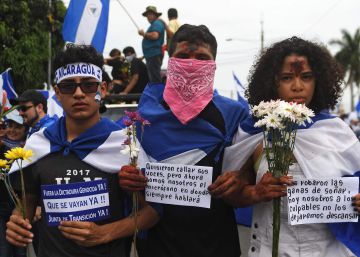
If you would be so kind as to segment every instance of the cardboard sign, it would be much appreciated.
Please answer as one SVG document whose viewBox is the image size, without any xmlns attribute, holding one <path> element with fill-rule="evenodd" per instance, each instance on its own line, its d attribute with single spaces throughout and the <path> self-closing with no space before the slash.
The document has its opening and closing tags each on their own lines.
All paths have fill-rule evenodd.
<svg viewBox="0 0 360 257">
<path fill-rule="evenodd" d="M 146 201 L 176 205 L 210 208 L 211 197 L 207 189 L 212 182 L 212 176 L 213 168 L 211 167 L 185 165 L 161 163 L 146 163 L 145 175 L 148 179 L 147 188 L 146 186 L 145 195 Z"/>
<path fill-rule="evenodd" d="M 97 180 L 85 182 L 55 185 L 41 185 L 41 191 L 42 199 L 45 210 L 45 217 L 49 226 L 55 226 L 59 225 L 60 221 L 96 221 L 105 219 L 110 216 L 109 203 L 109 197 L 107 181 L 105 178 L 101 180 Z"/>
<path fill-rule="evenodd" d="M 352 204 L 351 198 L 358 193 L 359 183 L 359 178 L 355 177 L 342 177 L 344 178 L 322 179 L 306 179 L 296 180 L 298 185 L 287 187 L 288 212 L 290 225 L 314 223 L 358 222 L 358 215 L 351 204 Z"/>
</svg>

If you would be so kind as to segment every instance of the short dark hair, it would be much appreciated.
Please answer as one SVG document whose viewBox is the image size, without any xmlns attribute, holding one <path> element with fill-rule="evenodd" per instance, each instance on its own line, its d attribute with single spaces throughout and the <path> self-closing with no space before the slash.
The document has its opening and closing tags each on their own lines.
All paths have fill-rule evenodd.
<svg viewBox="0 0 360 257">
<path fill-rule="evenodd" d="M 278 42 L 267 48 L 255 62 L 250 71 L 248 88 L 246 91 L 246 96 L 250 105 L 257 105 L 262 101 L 274 100 L 278 98 L 277 90 L 278 84 L 276 77 L 281 71 L 283 65 L 284 59 L 288 56 L 293 54 L 306 57 L 315 77 L 315 89 L 313 97 L 308 107 L 312 109 L 316 113 L 324 109 L 330 109 L 334 108 L 341 94 L 342 73 L 338 64 L 325 47 L 316 43 L 312 42 L 297 37 L 294 37 Z"/>
<path fill-rule="evenodd" d="M 10 103 L 13 105 L 17 105 L 21 103 L 19 102 L 30 102 L 34 104 L 32 105 L 38 106 L 36 105 L 42 104 L 44 112 L 47 113 L 47 100 L 44 95 L 40 92 L 34 89 L 26 89 L 19 97 L 11 99 L 10 98 Z"/>
<path fill-rule="evenodd" d="M 131 54 L 135 54 L 135 49 L 133 47 L 129 46 L 125 47 L 123 50 L 123 54 L 125 55 L 129 53 Z"/>
<path fill-rule="evenodd" d="M 176 9 L 174 8 L 169 8 L 168 11 L 168 16 L 169 20 L 171 18 L 178 18 L 178 13 Z"/>
<path fill-rule="evenodd" d="M 93 46 L 89 45 L 85 45 L 67 44 L 65 50 L 58 52 L 54 59 L 54 70 L 58 70 L 57 69 L 71 63 L 75 63 L 79 62 L 90 63 L 102 68 L 104 61 L 103 56 L 97 52 L 97 51 Z"/>
<path fill-rule="evenodd" d="M 115 48 L 111 50 L 109 54 L 112 58 L 113 57 L 116 56 L 121 55 L 121 51 L 119 49 Z"/>
<path fill-rule="evenodd" d="M 174 35 L 171 41 L 168 52 L 171 57 L 175 51 L 176 45 L 179 42 L 187 41 L 189 43 L 200 45 L 204 44 L 208 44 L 210 48 L 211 52 L 214 57 L 214 59 L 216 58 L 217 48 L 217 42 L 215 37 L 214 36 L 205 25 L 201 25 L 197 26 L 188 24 L 183 24 L 177 31 Z"/>
</svg>

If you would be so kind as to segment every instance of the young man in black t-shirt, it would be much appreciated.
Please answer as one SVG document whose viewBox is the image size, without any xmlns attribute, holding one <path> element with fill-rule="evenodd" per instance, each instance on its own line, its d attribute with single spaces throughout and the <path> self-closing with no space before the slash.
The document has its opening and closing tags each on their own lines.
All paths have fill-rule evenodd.
<svg viewBox="0 0 360 257">
<path fill-rule="evenodd" d="M 38 257 L 60 257 L 115 256 L 120 257 L 124 256 L 124 238 L 133 234 L 135 223 L 132 217 L 124 217 L 124 194 L 117 185 L 117 172 L 121 166 L 129 163 L 129 156 L 120 152 L 124 147 L 125 134 L 115 123 L 100 117 L 99 111 L 100 101 L 105 94 L 105 85 L 102 81 L 102 72 L 103 58 L 92 46 L 78 45 L 68 45 L 66 49 L 58 54 L 54 63 L 56 84 L 55 88 L 56 94 L 63 107 L 65 115 L 51 126 L 34 134 L 26 143 L 25 148 L 34 150 L 34 155 L 30 163 L 24 162 L 26 187 L 27 213 L 27 218 L 23 219 L 19 211 L 15 209 L 7 225 L 7 240 L 14 245 L 23 247 L 32 242 L 33 236 L 29 219 L 34 214 L 35 206 L 40 203 L 42 210 L 42 219 L 39 226 L 40 233 Z M 156 216 L 151 208 L 146 207 L 139 210 L 138 228 L 142 229 L 157 221 Z M 15 171 L 12 176 L 16 179 L 19 173 Z M 19 189 L 19 185 L 14 186 Z"/>
<path fill-rule="evenodd" d="M 142 60 L 137 58 L 136 55 L 134 48 L 130 46 L 129 46 L 125 48 L 124 48 L 123 52 L 125 56 L 125 58 L 129 64 L 129 82 L 125 88 L 120 94 L 137 93 L 142 93 L 145 87 L 149 81 L 148 76 L 146 65 L 142 62 Z"/>
</svg>

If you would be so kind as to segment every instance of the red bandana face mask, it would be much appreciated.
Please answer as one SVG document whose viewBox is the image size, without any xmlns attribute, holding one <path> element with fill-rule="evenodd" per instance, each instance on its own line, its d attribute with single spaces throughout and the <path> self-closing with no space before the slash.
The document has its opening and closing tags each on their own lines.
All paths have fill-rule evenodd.
<svg viewBox="0 0 360 257">
<path fill-rule="evenodd" d="M 181 123 L 185 125 L 191 120 L 195 118 L 206 106 L 211 100 L 213 96 L 213 85 L 216 66 L 215 61 L 211 60 L 181 59 L 173 57 L 169 59 L 167 71 L 167 79 L 163 96 L 165 101 L 169 106 L 171 110 Z"/>
</svg>

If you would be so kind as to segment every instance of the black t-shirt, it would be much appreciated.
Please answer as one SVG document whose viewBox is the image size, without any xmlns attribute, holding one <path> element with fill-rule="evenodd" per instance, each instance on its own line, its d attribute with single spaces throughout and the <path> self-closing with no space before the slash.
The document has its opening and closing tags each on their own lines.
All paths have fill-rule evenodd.
<svg viewBox="0 0 360 257">
<path fill-rule="evenodd" d="M 110 218 L 95 223 L 100 224 L 106 224 L 123 218 L 123 193 L 118 186 L 117 174 L 111 174 L 103 172 L 80 160 L 75 154 L 70 152 L 66 157 L 60 152 L 50 154 L 24 170 L 26 187 L 26 194 L 34 195 L 40 200 L 40 193 L 41 185 L 58 184 L 67 184 L 71 183 L 91 181 L 99 179 L 107 179 L 109 191 Z M 63 237 L 56 226 L 48 226 L 44 213 L 45 213 L 43 201 L 40 202 L 43 214 L 39 224 L 39 248 L 38 257 L 87 257 L 91 256 L 96 257 L 101 257 L 105 256 L 110 257 L 120 257 L 124 256 L 124 245 L 122 239 L 115 240 L 107 244 L 91 247 L 82 247 L 70 240 Z"/>
<path fill-rule="evenodd" d="M 146 66 L 140 59 L 136 58 L 134 58 L 131 62 L 129 69 L 130 76 L 137 74 L 139 75 L 139 78 L 136 85 L 135 86 L 129 93 L 142 93 L 149 80 Z"/>
<path fill-rule="evenodd" d="M 126 78 L 127 74 L 126 75 L 128 67 L 127 66 L 120 58 L 116 58 L 107 61 L 107 65 L 111 66 L 112 68 L 111 74 L 114 80 L 123 80 Z"/>
<path fill-rule="evenodd" d="M 233 208 L 220 199 L 211 198 L 211 209 L 183 206 L 169 205 L 163 204 L 163 214 L 159 222 L 153 228 L 149 230 L 146 240 L 138 240 L 139 257 L 240 257 L 240 249 L 237 228 Z M 224 120 L 219 111 L 211 101 L 210 104 L 200 113 L 198 117 L 207 121 L 224 133 L 225 129 Z M 202 166 L 209 166 L 213 167 L 213 182 L 221 174 L 222 158 L 217 162 L 214 160 L 219 149 L 215 149 L 195 165 Z"/>
</svg>

